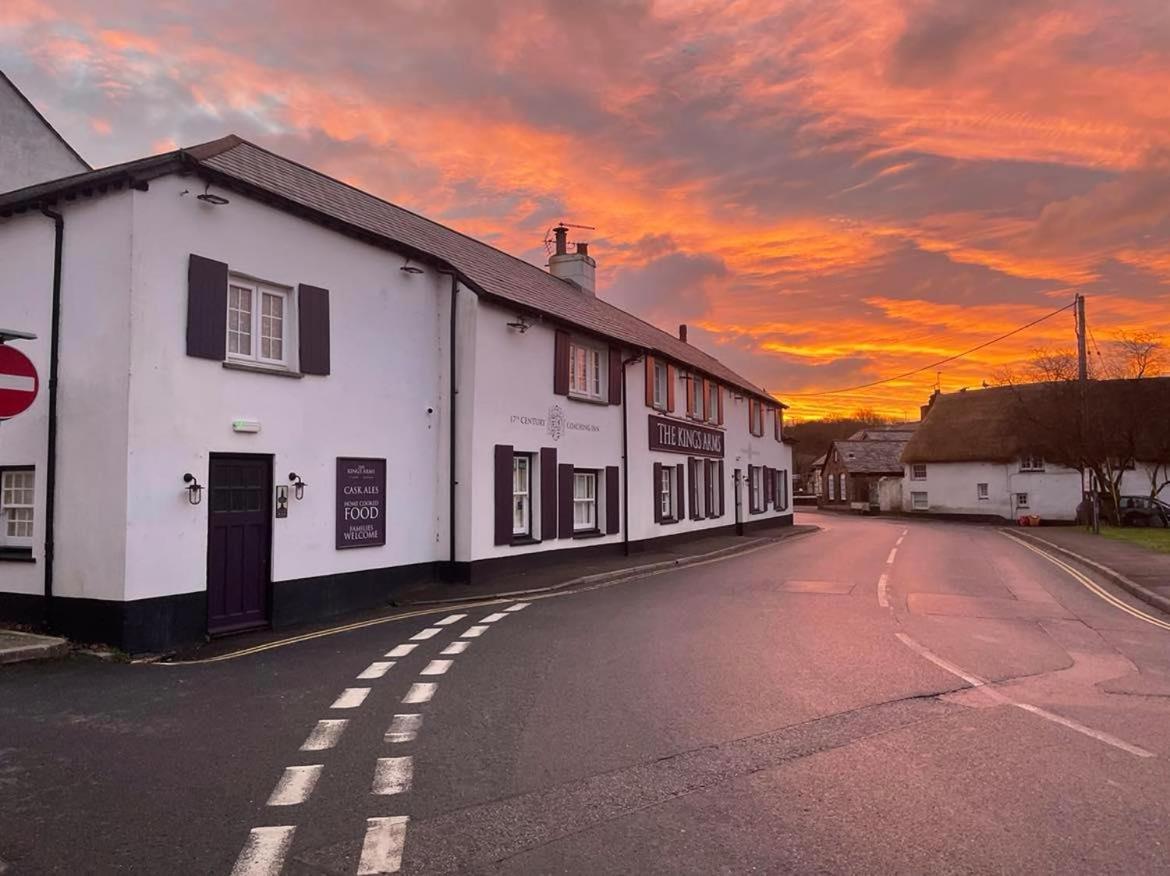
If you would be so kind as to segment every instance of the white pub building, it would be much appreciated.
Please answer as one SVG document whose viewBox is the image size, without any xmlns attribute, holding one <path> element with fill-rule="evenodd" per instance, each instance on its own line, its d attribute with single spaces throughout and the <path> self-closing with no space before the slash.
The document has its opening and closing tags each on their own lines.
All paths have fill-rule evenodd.
<svg viewBox="0 0 1170 876">
<path fill-rule="evenodd" d="M 37 334 L 19 345 L 39 369 L 42 390 L 30 410 L 0 425 L 0 619 L 40 623 L 78 639 L 110 642 L 131 651 L 157 651 L 231 631 L 292 625 L 382 603 L 423 582 L 480 580 L 574 553 L 635 551 L 702 531 L 734 533 L 790 524 L 791 451 L 782 436 L 782 403 L 702 351 L 594 296 L 594 261 L 582 243 L 571 253 L 561 227 L 549 272 L 232 136 L 209 143 L 0 194 L 0 324 Z"/>
</svg>

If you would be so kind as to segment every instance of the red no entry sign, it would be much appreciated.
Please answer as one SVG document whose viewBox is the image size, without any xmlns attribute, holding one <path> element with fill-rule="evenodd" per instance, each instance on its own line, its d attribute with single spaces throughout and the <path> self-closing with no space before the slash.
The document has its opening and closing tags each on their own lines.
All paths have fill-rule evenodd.
<svg viewBox="0 0 1170 876">
<path fill-rule="evenodd" d="M 25 411 L 35 401 L 39 388 L 39 380 L 35 367 L 28 357 L 14 347 L 0 344 L 0 420 L 11 418 Z"/>
</svg>

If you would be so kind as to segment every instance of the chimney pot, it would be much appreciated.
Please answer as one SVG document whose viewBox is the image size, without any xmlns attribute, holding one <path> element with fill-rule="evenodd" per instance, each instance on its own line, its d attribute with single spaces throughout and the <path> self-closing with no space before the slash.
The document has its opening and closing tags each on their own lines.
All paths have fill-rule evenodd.
<svg viewBox="0 0 1170 876">
<path fill-rule="evenodd" d="M 681 341 L 685 343 L 687 342 L 687 324 L 680 324 L 678 331 L 678 336 Z"/>
<path fill-rule="evenodd" d="M 576 242 L 576 253 L 580 255 L 588 255 L 588 242 Z"/>
<path fill-rule="evenodd" d="M 560 255 L 567 254 L 567 236 L 568 230 L 567 226 L 559 225 L 554 228 L 555 242 L 555 254 Z"/>
</svg>

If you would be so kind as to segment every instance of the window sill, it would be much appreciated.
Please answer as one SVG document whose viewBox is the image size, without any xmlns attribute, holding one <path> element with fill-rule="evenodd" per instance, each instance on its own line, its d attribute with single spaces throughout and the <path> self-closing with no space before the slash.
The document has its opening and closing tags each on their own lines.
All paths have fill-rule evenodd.
<svg viewBox="0 0 1170 876">
<path fill-rule="evenodd" d="M 575 539 L 587 539 L 600 537 L 604 534 L 598 528 L 589 530 L 575 531 L 572 537 Z"/>
<path fill-rule="evenodd" d="M 528 535 L 521 536 L 514 535 L 509 545 L 518 546 L 540 544 L 541 540 Z"/>
<path fill-rule="evenodd" d="M 574 393 L 571 390 L 567 396 L 571 400 L 591 404 L 604 406 L 608 405 L 608 399 L 600 398 Z"/>
<path fill-rule="evenodd" d="M 222 363 L 224 369 L 266 374 L 275 376 L 296 379 L 300 379 L 304 376 L 301 372 L 259 364 L 231 360 L 227 360 Z"/>
<path fill-rule="evenodd" d="M 12 562 L 35 563 L 36 561 L 30 548 L 4 547 L 0 547 L 0 562 Z"/>
<path fill-rule="evenodd" d="M 677 518 L 663 518 L 657 522 L 661 525 L 671 525 L 679 523 L 681 521 Z"/>
</svg>

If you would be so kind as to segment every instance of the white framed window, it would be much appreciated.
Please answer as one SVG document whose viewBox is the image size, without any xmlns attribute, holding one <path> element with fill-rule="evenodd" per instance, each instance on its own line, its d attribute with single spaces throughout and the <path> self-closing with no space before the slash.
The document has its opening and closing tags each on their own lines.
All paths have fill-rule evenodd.
<svg viewBox="0 0 1170 876">
<path fill-rule="evenodd" d="M 699 518 L 706 517 L 707 507 L 707 472 L 704 460 L 692 460 L 691 470 L 694 480 L 693 491 L 695 499 L 694 517 Z"/>
<path fill-rule="evenodd" d="M 653 378 L 653 403 L 655 407 L 662 409 L 667 407 L 669 395 L 668 388 L 668 366 L 663 362 L 655 360 L 653 365 L 654 369 Z"/>
<path fill-rule="evenodd" d="M 1016 492 L 1016 504 L 1018 508 L 1029 508 L 1029 494 L 1026 492 Z"/>
<path fill-rule="evenodd" d="M 750 409 L 750 434 L 761 437 L 764 433 L 763 419 L 764 415 L 764 410 L 762 402 L 755 400 L 749 401 Z"/>
<path fill-rule="evenodd" d="M 843 471 L 839 476 L 839 494 L 840 500 L 844 502 L 848 500 L 848 494 L 847 475 Z"/>
<path fill-rule="evenodd" d="M 513 536 L 526 537 L 531 535 L 531 457 L 526 454 L 516 454 L 513 458 Z"/>
<path fill-rule="evenodd" d="M 33 468 L 25 469 L 7 469 L 0 472 L 0 546 L 14 548 L 31 549 L 33 538 L 34 514 L 34 494 L 35 474 Z"/>
<path fill-rule="evenodd" d="M 928 501 L 928 496 L 927 492 L 919 492 L 915 491 L 911 493 L 912 510 L 927 510 L 929 506 Z"/>
<path fill-rule="evenodd" d="M 704 381 L 701 377 L 692 374 L 688 382 L 688 390 L 690 394 L 690 409 L 692 418 L 701 420 L 704 419 L 703 390 Z"/>
<path fill-rule="evenodd" d="M 593 399 L 603 399 L 603 385 L 602 352 L 598 349 L 574 342 L 570 344 L 570 394 Z"/>
<path fill-rule="evenodd" d="M 831 502 L 836 500 L 836 478 L 831 474 L 826 477 L 827 483 L 827 492 L 829 501 Z"/>
<path fill-rule="evenodd" d="M 763 468 L 757 466 L 752 469 L 752 480 L 750 492 L 753 499 L 751 510 L 754 513 L 758 513 L 763 510 L 764 502 L 764 491 Z"/>
<path fill-rule="evenodd" d="M 597 501 L 597 472 L 575 471 L 573 481 L 573 500 L 574 530 L 578 532 L 593 531 L 598 528 Z"/>
<path fill-rule="evenodd" d="M 1043 458 L 1037 455 L 1025 455 L 1021 457 L 1020 468 L 1021 471 L 1044 471 L 1044 462 Z"/>
<path fill-rule="evenodd" d="M 238 277 L 231 277 L 228 290 L 227 339 L 227 355 L 230 360 L 255 362 L 268 365 L 288 367 L 290 360 L 291 292 L 287 289 L 261 284 Z"/>
<path fill-rule="evenodd" d="M 708 385 L 707 400 L 705 419 L 709 422 L 717 422 L 718 416 L 718 402 L 720 389 L 718 384 L 709 381 Z"/>
<path fill-rule="evenodd" d="M 788 510 L 789 500 L 789 493 L 788 470 L 777 470 L 776 475 L 776 483 L 777 497 L 776 502 L 778 510 L 783 511 Z"/>
<path fill-rule="evenodd" d="M 925 480 L 927 476 L 927 465 L 924 463 L 914 463 L 911 467 L 911 480 Z"/>
<path fill-rule="evenodd" d="M 665 465 L 661 467 L 658 488 L 660 518 L 664 521 L 672 521 L 676 519 L 675 510 L 676 493 L 674 484 L 675 480 L 675 467 L 671 465 Z"/>
<path fill-rule="evenodd" d="M 989 500 L 989 483 L 977 483 L 977 500 Z"/>
</svg>

